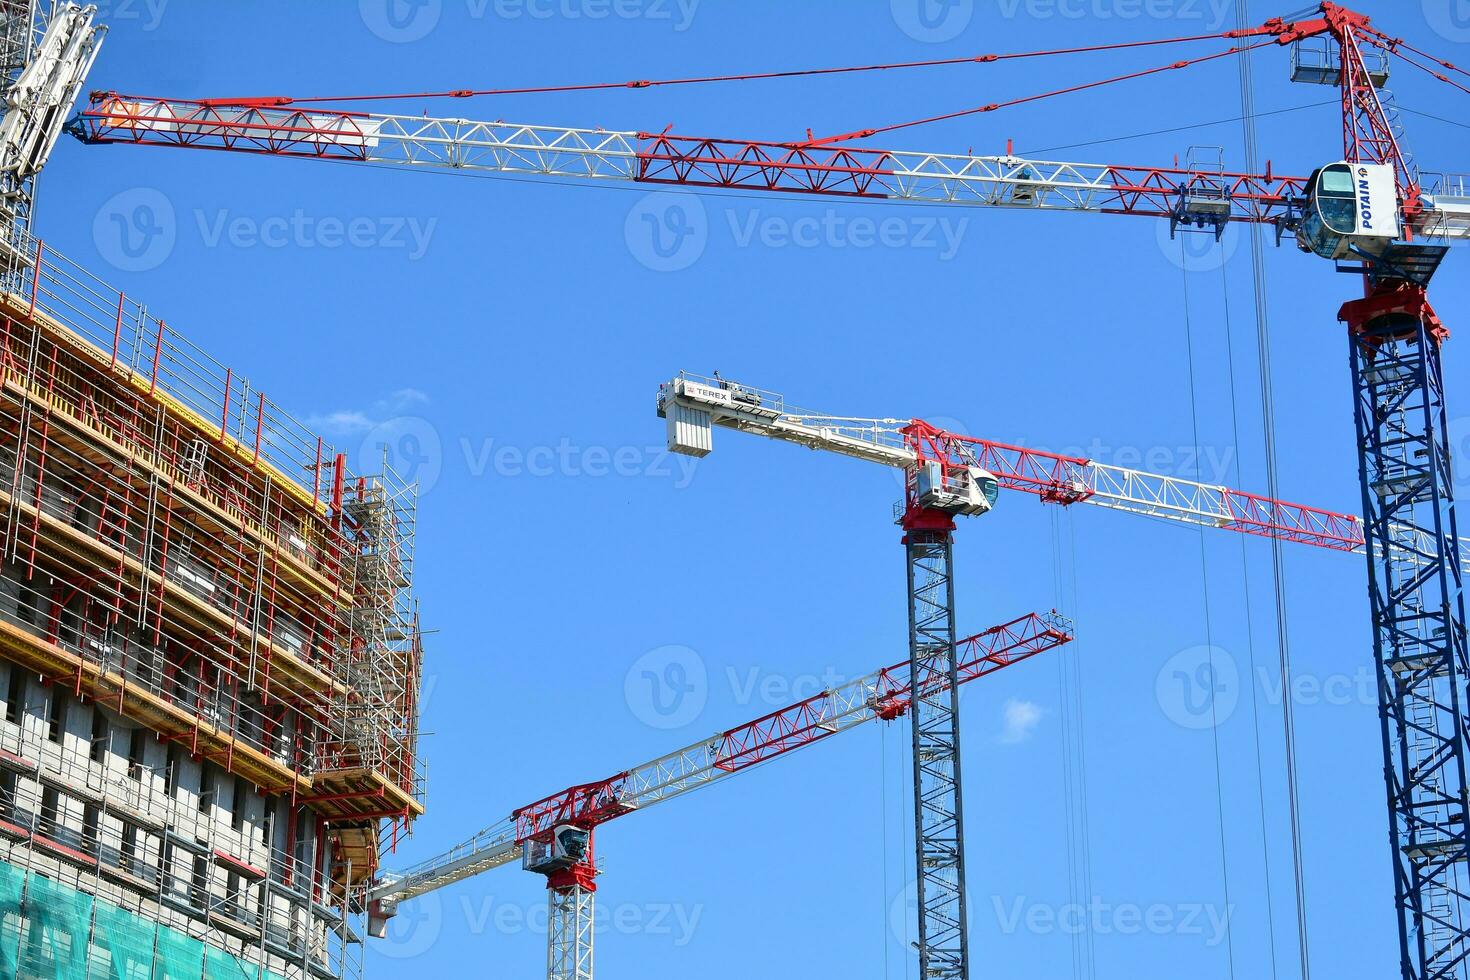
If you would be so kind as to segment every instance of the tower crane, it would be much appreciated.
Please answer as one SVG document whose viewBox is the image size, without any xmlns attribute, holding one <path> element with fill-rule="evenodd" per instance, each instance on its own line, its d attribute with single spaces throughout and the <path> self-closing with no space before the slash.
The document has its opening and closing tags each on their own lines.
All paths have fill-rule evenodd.
<svg viewBox="0 0 1470 980">
<path fill-rule="evenodd" d="M 952 715 L 958 686 L 1071 640 L 1071 624 L 1056 614 L 1025 616 L 956 642 L 932 624 L 924 635 L 940 635 L 941 642 L 915 642 L 907 661 L 820 694 L 606 779 L 577 785 L 515 810 L 511 816 L 442 853 L 404 871 L 383 873 L 369 890 L 369 932 L 381 939 L 401 903 L 515 861 L 547 878 L 550 908 L 548 975 L 551 980 L 589 980 L 592 975 L 592 913 L 597 873 L 591 838 L 596 827 L 872 720 L 893 721 L 907 714 Z M 823 415 L 792 408 L 776 393 L 725 379 L 682 373 L 659 388 L 657 402 L 673 450 L 698 457 L 712 451 L 714 427 L 728 428 L 904 470 L 907 500 L 900 521 L 914 514 L 927 536 L 916 548 L 927 571 L 943 572 L 945 589 L 924 591 L 910 604 L 947 603 L 925 614 L 952 623 L 952 600 L 948 587 L 949 534 L 955 516 L 985 514 L 1001 490 L 1029 494 L 1050 505 L 1086 504 L 1175 523 L 1275 538 L 1345 553 L 1362 553 L 1365 543 L 1360 520 L 1353 516 L 1234 490 L 949 432 L 919 420 L 869 419 Z M 926 772 L 926 795 L 915 799 L 924 814 L 943 806 L 959 785 Z M 954 843 L 962 847 L 961 826 L 953 825 Z M 925 752 L 925 764 L 943 761 Z M 932 842 L 920 853 L 933 856 Z"/>
<path fill-rule="evenodd" d="M 773 141 L 377 114 L 321 104 L 359 101 L 290 98 L 168 99 L 96 91 L 69 129 L 85 142 L 174 146 L 404 167 L 931 203 L 1152 216 L 1219 235 L 1230 222 L 1260 223 L 1364 280 L 1363 294 L 1337 311 L 1348 331 L 1363 522 L 1360 549 L 1367 559 L 1403 980 L 1470 978 L 1470 817 L 1466 814 L 1469 668 L 1460 547 L 1452 487 L 1441 356 L 1449 332 L 1429 301 L 1428 285 L 1452 242 L 1470 239 L 1470 189 L 1463 178 L 1426 176 L 1410 160 L 1392 103 L 1384 92 L 1391 57 L 1467 93 L 1466 70 L 1378 29 L 1367 16 L 1325 1 L 1307 15 L 1214 34 L 1086 48 L 932 61 L 923 64 L 977 63 L 1220 40 L 1239 42 L 1225 50 L 1046 93 L 822 137 Z M 1248 53 L 1268 46 L 1291 47 L 1293 80 L 1333 86 L 1340 95 L 1343 154 L 1305 177 L 1215 169 L 1048 162 L 1017 157 L 870 149 L 865 141 L 927 123 L 964 118 Z M 916 595 L 914 635 L 931 667 L 942 670 L 949 620 L 947 515 L 988 511 L 1002 476 L 947 467 L 937 444 L 938 471 L 916 466 L 909 481 L 911 567 Z M 960 861 L 957 842 L 936 838 L 918 860 L 945 873 L 928 875 L 944 910 L 932 919 L 945 948 L 920 949 L 934 976 L 964 976 L 964 947 L 954 914 L 962 900 L 954 880 Z M 828 70 L 558 87 L 557 91 L 631 88 L 867 70 Z M 954 731 L 940 697 L 917 712 L 936 726 L 915 737 L 947 759 Z M 958 814 L 921 797 L 918 811 L 949 837 Z M 937 787 L 953 783 L 952 760 L 924 771 Z M 425 93 L 448 98 L 548 90 Z M 1228 515 L 1223 526 L 1247 531 L 1249 524 Z M 1104 503 L 1106 493 L 1077 500 Z"/>
<path fill-rule="evenodd" d="M 914 701 L 928 696 L 922 684 L 916 686 L 908 661 L 883 668 L 609 777 L 565 789 L 515 810 L 506 820 L 482 831 L 450 850 L 402 872 L 382 875 L 369 892 L 369 933 L 381 939 L 400 903 L 484 872 L 516 862 L 547 878 L 549 907 L 548 980 L 591 980 L 593 973 L 593 907 L 598 873 L 592 840 L 596 828 L 616 818 L 668 801 L 874 720 L 893 721 L 908 713 Z M 965 684 L 1072 641 L 1072 623 L 1054 613 L 1026 615 L 957 642 L 956 684 Z"/>
<path fill-rule="evenodd" d="M 9 231 L 25 232 L 33 209 L 35 179 L 45 165 L 80 94 L 81 89 L 105 38 L 106 28 L 96 23 L 96 7 L 70 3 L 46 5 L 42 0 L 3 0 L 0 4 L 0 92 L 4 113 L 0 121 L 0 219 Z"/>
<path fill-rule="evenodd" d="M 911 673 L 927 696 L 917 697 L 912 719 L 919 930 L 920 977 L 967 977 L 968 966 L 959 723 L 955 690 L 953 552 L 954 517 L 988 514 L 1002 490 L 1033 495 L 1045 503 L 1067 506 L 1084 503 L 1176 522 L 1304 543 L 1339 551 L 1361 551 L 1366 544 L 1358 518 L 1233 490 L 945 431 L 921 420 L 826 415 L 788 406 L 783 395 L 716 376 L 708 378 L 682 372 L 658 390 L 657 411 L 666 421 L 668 447 L 674 452 L 702 458 L 712 452 L 714 428 L 724 428 L 902 469 L 906 495 L 896 514 L 903 531 L 907 570 Z M 1402 566 L 1423 570 L 1426 540 L 1396 526 Z"/>
</svg>

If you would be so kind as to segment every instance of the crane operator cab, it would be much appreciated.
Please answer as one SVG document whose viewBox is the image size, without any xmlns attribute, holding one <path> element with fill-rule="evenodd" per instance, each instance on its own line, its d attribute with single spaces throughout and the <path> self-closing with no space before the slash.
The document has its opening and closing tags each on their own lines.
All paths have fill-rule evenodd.
<svg viewBox="0 0 1470 980">
<path fill-rule="evenodd" d="M 1337 260 L 1351 257 L 1374 258 L 1383 255 L 1399 235 L 1398 202 L 1394 171 L 1391 165 L 1340 162 L 1323 167 L 1312 176 L 1297 237 L 1299 247 L 1328 259 Z"/>
<path fill-rule="evenodd" d="M 929 460 L 921 463 L 914 476 L 916 502 L 922 507 L 960 516 L 976 516 L 990 512 L 998 498 L 999 483 L 994 475 L 977 466 L 947 467 L 940 462 Z"/>
<path fill-rule="evenodd" d="M 523 853 L 523 866 L 526 870 L 547 875 L 572 868 L 587 861 L 590 855 L 591 833 L 583 828 L 568 824 L 555 827 L 547 839 L 526 841 Z"/>
</svg>

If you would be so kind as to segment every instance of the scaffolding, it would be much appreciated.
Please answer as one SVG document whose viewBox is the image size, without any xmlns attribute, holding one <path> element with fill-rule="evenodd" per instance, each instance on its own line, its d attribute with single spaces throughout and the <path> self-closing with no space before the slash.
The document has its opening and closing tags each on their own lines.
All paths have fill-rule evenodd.
<svg viewBox="0 0 1470 980">
<path fill-rule="evenodd" d="M 50 705 L 68 699 L 148 732 L 160 742 L 191 764 L 202 785 L 215 770 L 243 781 L 261 798 L 282 799 L 292 812 L 279 842 L 287 857 L 237 855 L 240 867 L 206 847 L 204 878 L 245 879 L 259 866 L 262 883 L 307 881 L 297 910 L 329 909 L 335 935 L 345 938 L 379 858 L 423 811 L 423 768 L 416 756 L 422 649 L 412 585 L 416 490 L 388 467 L 367 475 L 351 472 L 345 456 L 138 303 L 41 244 L 17 233 L 15 246 L 0 245 L 0 661 L 45 683 Z M 0 818 L 0 835 L 12 838 L 12 868 L 23 867 L 28 894 L 40 861 L 67 863 L 67 853 L 44 847 L 45 792 L 31 810 Z M 170 799 L 143 801 L 136 811 L 197 849 L 205 839 L 177 805 Z M 351 954 L 315 941 L 300 968 L 315 975 L 341 976 Z M 0 771 L 8 756 L 51 774 L 61 763 L 20 733 L 14 748 L 0 748 Z M 93 837 L 68 844 L 73 866 L 95 866 L 118 848 Z M 307 837 L 319 851 L 309 874 L 289 871 Z M 23 916 L 28 905 L 10 906 L 11 892 L 0 891 L 0 916 Z M 116 909 L 88 898 L 88 915 L 114 916 Z M 287 945 L 268 953 L 281 963 L 295 964 Z M 162 902 L 148 906 L 163 938 Z M 82 882 L 66 886 L 96 897 Z"/>
<path fill-rule="evenodd" d="M 129 963 L 159 964 L 154 976 L 174 978 L 233 977 L 264 980 L 289 974 L 341 977 L 361 976 L 361 950 L 345 910 L 327 907 L 316 843 L 288 852 L 269 844 L 269 820 L 219 820 L 240 802 L 229 792 L 179 793 L 180 760 L 172 760 L 157 774 L 139 766 L 119 766 L 90 738 L 53 740 L 48 725 L 31 724 L 20 711 L 20 721 L 0 723 L 0 976 L 73 978 L 130 976 Z"/>
</svg>

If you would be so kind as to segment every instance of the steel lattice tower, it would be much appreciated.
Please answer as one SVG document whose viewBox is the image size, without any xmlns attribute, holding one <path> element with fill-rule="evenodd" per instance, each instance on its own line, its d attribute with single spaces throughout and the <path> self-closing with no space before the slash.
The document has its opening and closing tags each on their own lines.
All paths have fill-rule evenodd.
<svg viewBox="0 0 1470 980">
<path fill-rule="evenodd" d="M 548 946 L 548 980 L 593 980 L 594 920 L 593 912 L 595 888 L 589 883 L 578 883 L 564 888 L 548 888 L 550 940 Z"/>
<path fill-rule="evenodd" d="M 1465 613 L 1441 365 L 1441 337 L 1426 316 L 1391 315 L 1353 330 L 1351 348 L 1371 600 L 1395 869 L 1395 893 L 1400 914 L 1403 975 L 1408 980 L 1466 978 L 1470 942 L 1463 911 L 1470 896 L 1465 878 L 1470 832 L 1466 819 L 1466 644 Z"/>
<path fill-rule="evenodd" d="M 906 536 L 909 605 L 911 673 L 915 695 L 912 727 L 915 792 L 920 978 L 968 978 L 968 956 L 961 779 L 951 531 L 945 530 L 910 530 Z"/>
<path fill-rule="evenodd" d="M 0 106 L 7 105 L 18 78 L 29 61 L 41 28 L 37 0 L 0 0 Z M 21 177 L 8 169 L 0 168 L 0 219 L 7 228 L 19 232 L 28 232 L 34 201 L 34 177 Z"/>
</svg>

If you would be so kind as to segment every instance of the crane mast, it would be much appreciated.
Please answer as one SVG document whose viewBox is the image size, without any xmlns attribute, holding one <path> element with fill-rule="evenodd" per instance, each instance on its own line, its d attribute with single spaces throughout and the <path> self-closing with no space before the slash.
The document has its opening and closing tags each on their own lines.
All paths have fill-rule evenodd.
<svg viewBox="0 0 1470 980">
<path fill-rule="evenodd" d="M 1448 331 L 1428 301 L 1427 287 L 1447 248 L 1424 237 L 1424 215 L 1431 209 L 1385 93 L 1386 73 L 1374 71 L 1363 51 L 1366 42 L 1390 51 L 1399 44 L 1374 30 L 1364 16 L 1327 3 L 1323 14 L 1340 55 L 1335 78 L 1316 79 L 1337 85 L 1341 97 L 1345 157 L 1364 208 L 1371 204 L 1374 170 L 1391 172 L 1398 210 L 1409 230 L 1403 238 L 1383 245 L 1368 239 L 1349 247 L 1363 280 L 1364 298 L 1344 304 L 1338 317 L 1347 327 L 1383 748 L 1403 980 L 1461 980 L 1470 975 L 1470 823 L 1467 819 L 1467 678 L 1469 678 L 1461 544 L 1458 535 L 1441 358 Z"/>
<path fill-rule="evenodd" d="M 97 7 L 68 3 L 55 4 L 41 0 L 0 0 L 0 104 L 5 112 L 0 121 L 0 224 L 4 225 L 7 240 L 21 240 L 28 230 L 34 205 L 35 183 L 75 104 L 105 36 L 105 28 L 94 23 Z"/>
</svg>

